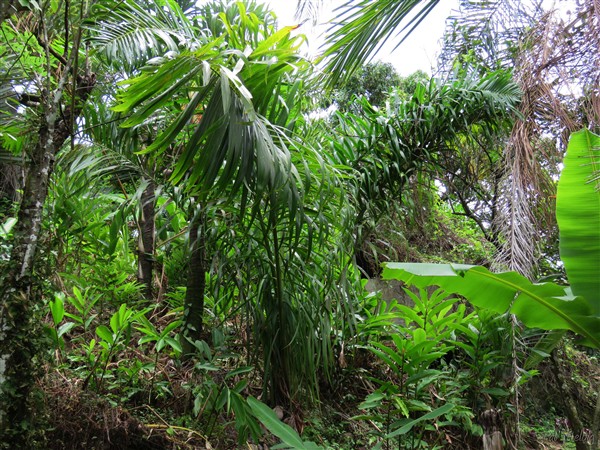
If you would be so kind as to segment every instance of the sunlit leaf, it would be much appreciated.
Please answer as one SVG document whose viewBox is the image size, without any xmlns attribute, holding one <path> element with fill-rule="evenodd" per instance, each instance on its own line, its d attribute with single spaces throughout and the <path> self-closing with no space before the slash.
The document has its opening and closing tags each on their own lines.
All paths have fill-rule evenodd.
<svg viewBox="0 0 600 450">
<path fill-rule="evenodd" d="M 556 212 L 560 235 L 560 256 L 565 265 L 568 280 L 574 295 L 581 295 L 587 300 L 596 316 L 600 316 L 600 184 L 591 181 L 594 173 L 600 173 L 600 136 L 585 129 L 571 135 L 564 161 L 564 167 L 558 184 Z"/>
</svg>

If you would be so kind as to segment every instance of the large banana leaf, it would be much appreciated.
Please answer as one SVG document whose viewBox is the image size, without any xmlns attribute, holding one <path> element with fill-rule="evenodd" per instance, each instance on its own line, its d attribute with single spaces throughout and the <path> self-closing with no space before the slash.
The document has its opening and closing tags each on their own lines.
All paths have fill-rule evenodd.
<svg viewBox="0 0 600 450">
<path fill-rule="evenodd" d="M 560 253 L 573 293 L 585 297 L 596 316 L 600 316 L 600 193 L 596 184 L 591 178 L 600 171 L 600 136 L 585 129 L 571 135 L 557 192 L 557 219 L 560 235 Z"/>
<path fill-rule="evenodd" d="M 600 317 L 594 315 L 590 303 L 582 297 L 573 296 L 570 289 L 551 283 L 536 284 L 515 272 L 493 273 L 483 267 L 463 265 L 407 263 L 387 263 L 383 273 L 383 278 L 400 280 L 421 287 L 433 285 L 439 286 L 450 293 L 456 293 L 463 296 L 474 305 L 501 313 L 509 311 L 517 316 L 526 326 L 550 330 L 572 330 L 584 339 L 581 343 L 600 349 Z"/>
<path fill-rule="evenodd" d="M 439 264 L 391 263 L 386 265 L 383 274 L 384 279 L 396 279 L 421 287 L 436 285 L 451 293 L 458 293 L 475 305 L 501 313 L 510 312 L 516 315 L 525 325 L 546 330 L 570 330 L 581 336 L 585 345 L 600 348 L 600 193 L 594 181 L 599 169 L 600 136 L 583 129 L 571 136 L 557 194 L 557 216 L 560 232 L 560 251 L 571 287 L 566 288 L 553 283 L 536 284 L 515 272 L 493 273 L 480 266 Z"/>
</svg>

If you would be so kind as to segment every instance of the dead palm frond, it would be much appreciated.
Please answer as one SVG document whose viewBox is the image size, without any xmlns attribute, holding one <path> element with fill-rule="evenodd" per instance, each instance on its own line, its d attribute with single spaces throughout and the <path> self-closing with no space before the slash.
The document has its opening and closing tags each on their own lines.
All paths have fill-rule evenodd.
<svg viewBox="0 0 600 450">
<path fill-rule="evenodd" d="M 511 68 L 514 54 L 514 44 L 519 42 L 525 28 L 531 25 L 535 17 L 539 15 L 539 5 L 535 2 L 523 2 L 519 0 L 461 0 L 458 11 L 447 19 L 447 28 L 445 32 L 443 46 L 438 62 L 439 71 L 450 75 L 457 65 L 462 65 L 466 60 L 471 64 L 476 64 L 483 69 L 490 70 L 501 68 Z"/>
<path fill-rule="evenodd" d="M 533 277 L 540 252 L 537 246 L 544 230 L 554 224 L 553 203 L 547 200 L 555 194 L 554 182 L 548 174 L 547 166 L 553 155 L 544 154 L 540 142 L 545 134 L 554 133 L 559 142 L 557 150 L 565 147 L 570 133 L 582 127 L 582 116 L 578 116 L 567 101 L 564 93 L 577 89 L 573 79 L 567 76 L 581 56 L 582 48 L 574 48 L 571 34 L 572 26 L 556 19 L 548 12 L 529 32 L 526 39 L 522 41 L 515 64 L 515 78 L 525 94 L 520 107 L 521 117 L 517 119 L 505 150 L 505 175 L 501 183 L 504 201 L 497 219 L 496 226 L 505 240 L 503 247 L 496 259 L 496 266 L 518 271 L 529 277 Z M 578 18 L 589 13 L 579 11 Z"/>
<path fill-rule="evenodd" d="M 493 182 L 497 187 L 497 200 L 493 207 L 493 236 L 497 238 L 498 256 L 495 263 L 497 268 L 516 270 L 528 276 L 534 276 L 537 262 L 541 254 L 537 244 L 543 235 L 555 227 L 553 204 L 555 189 L 553 177 L 558 174 L 557 162 L 571 132 L 583 126 L 598 124 L 599 47 L 598 2 L 591 0 L 580 3 L 569 17 L 551 12 L 543 13 L 540 2 L 520 2 L 513 0 L 496 0 L 492 1 L 462 1 L 459 13 L 450 19 L 440 60 L 440 72 L 450 74 L 466 62 L 478 64 L 481 72 L 503 67 L 510 68 L 516 81 L 524 94 L 513 129 L 504 139 L 504 152 Z"/>
</svg>

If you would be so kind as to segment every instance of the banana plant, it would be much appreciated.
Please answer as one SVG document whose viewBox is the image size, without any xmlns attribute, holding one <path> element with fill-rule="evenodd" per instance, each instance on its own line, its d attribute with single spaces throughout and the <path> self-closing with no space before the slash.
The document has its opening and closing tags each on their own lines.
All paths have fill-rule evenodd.
<svg viewBox="0 0 600 450">
<path fill-rule="evenodd" d="M 597 171 L 600 137 L 585 129 L 572 134 L 565 159 L 565 166 L 559 184 L 557 198 L 557 217 L 559 225 L 561 243 L 560 250 L 571 286 L 567 287 L 552 283 L 534 283 L 515 272 L 493 273 L 483 267 L 458 264 L 434 264 L 390 263 L 386 265 L 383 274 L 384 279 L 396 279 L 421 287 L 437 285 L 449 292 L 462 295 L 473 304 L 500 313 L 509 311 L 517 316 L 526 326 L 549 330 L 571 330 L 581 338 L 581 344 L 600 349 L 600 193 L 597 188 L 597 179 L 593 178 Z"/>
<path fill-rule="evenodd" d="M 572 134 L 564 161 L 564 168 L 558 185 L 556 213 L 560 236 L 560 253 L 573 294 L 583 296 L 589 304 L 595 316 L 600 316 L 600 177 L 600 136 L 585 129 Z"/>
</svg>

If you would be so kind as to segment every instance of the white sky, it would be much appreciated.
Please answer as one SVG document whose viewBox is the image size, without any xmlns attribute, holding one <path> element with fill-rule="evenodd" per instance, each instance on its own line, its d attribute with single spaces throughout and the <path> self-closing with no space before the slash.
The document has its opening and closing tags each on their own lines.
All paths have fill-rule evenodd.
<svg viewBox="0 0 600 450">
<path fill-rule="evenodd" d="M 442 39 L 446 24 L 446 19 L 454 13 L 459 8 L 459 0 L 441 0 L 426 18 L 396 50 L 393 49 L 397 43 L 393 35 L 372 60 L 392 63 L 400 74 L 404 76 L 410 75 L 417 70 L 422 70 L 431 75 L 435 69 L 437 56 L 441 50 Z M 305 23 L 297 32 L 307 35 L 309 45 L 306 51 L 309 56 L 316 56 L 319 52 L 319 48 L 324 42 L 324 34 L 332 17 L 335 17 L 334 9 L 349 0 L 324 0 L 324 6 L 320 16 L 321 24 L 315 27 L 309 22 Z M 298 0 L 257 0 L 271 5 L 272 9 L 278 17 L 280 26 L 294 25 L 298 22 L 294 18 Z M 565 13 L 572 8 L 577 0 L 543 0 L 544 10 L 557 8 L 561 13 Z M 197 0 L 201 3 L 207 0 Z"/>
<path fill-rule="evenodd" d="M 445 27 L 445 19 L 451 15 L 452 10 L 458 8 L 458 0 L 442 0 L 412 34 L 393 52 L 396 42 L 392 36 L 374 59 L 392 63 L 401 75 L 406 76 L 419 69 L 431 74 L 436 61 L 437 55 L 441 49 L 441 41 Z M 313 28 L 310 23 L 304 24 L 299 31 L 307 36 L 309 41 L 308 53 L 312 56 L 316 55 L 320 46 L 323 42 L 322 34 L 327 28 L 327 24 L 334 15 L 333 8 L 343 4 L 348 0 L 325 0 L 324 8 L 321 14 L 322 25 Z M 295 24 L 294 14 L 296 10 L 297 0 L 262 0 L 271 5 L 279 20 L 281 26 L 291 25 Z"/>
</svg>

